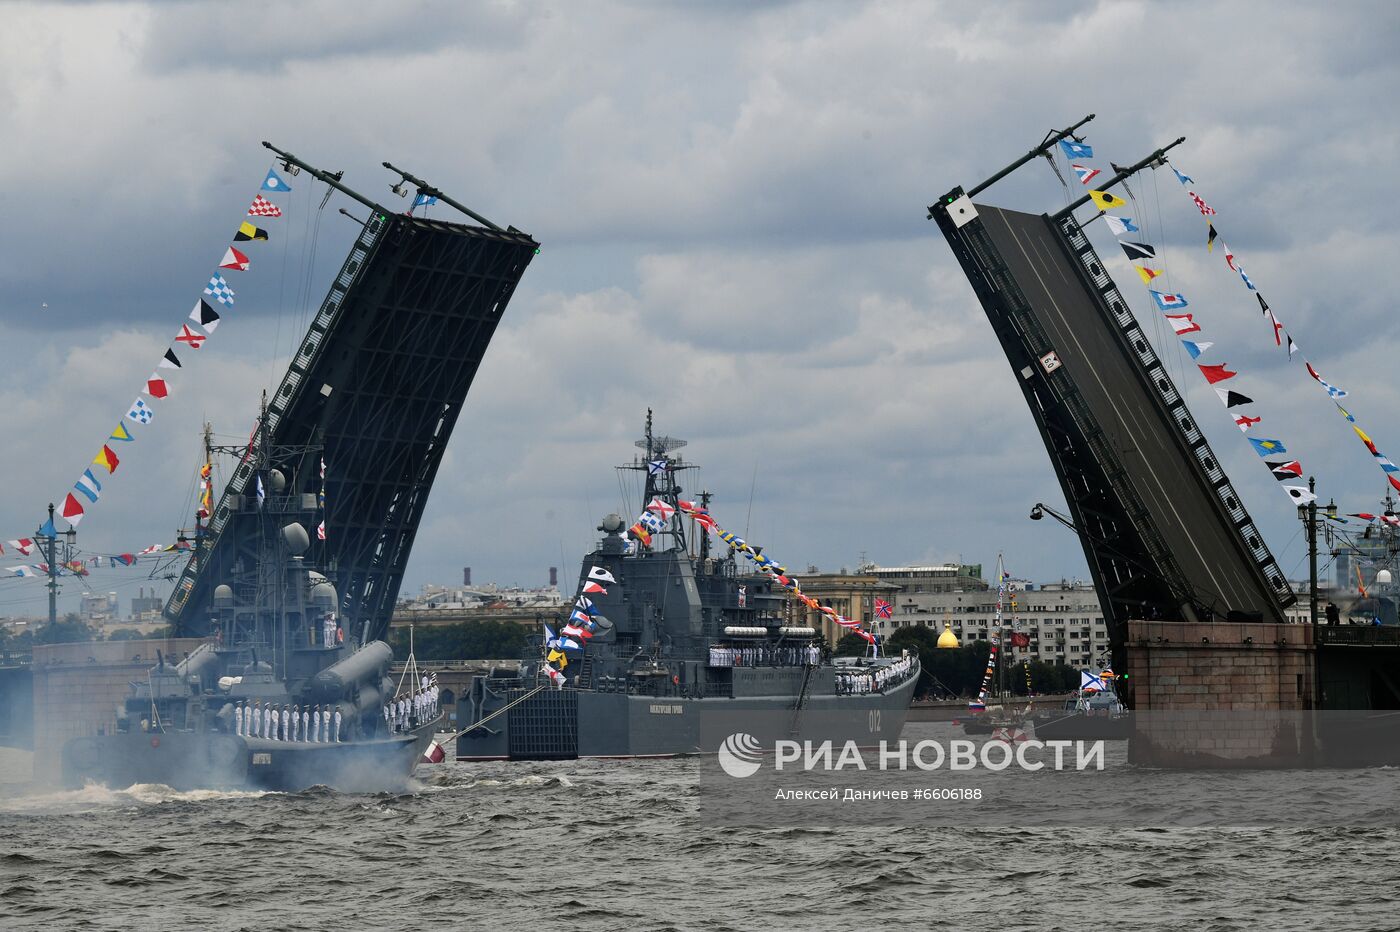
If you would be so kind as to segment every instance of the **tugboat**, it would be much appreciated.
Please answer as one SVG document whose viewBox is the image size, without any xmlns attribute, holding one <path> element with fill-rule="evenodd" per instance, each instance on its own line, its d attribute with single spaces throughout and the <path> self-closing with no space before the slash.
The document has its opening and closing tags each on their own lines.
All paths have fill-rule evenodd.
<svg viewBox="0 0 1400 932">
<path fill-rule="evenodd" d="M 400 700 L 427 691 L 423 682 L 396 683 L 389 675 L 393 652 L 387 643 L 346 634 L 336 617 L 337 593 L 330 579 L 307 562 L 310 537 L 304 525 L 316 516 L 317 494 L 288 492 L 290 464 L 304 464 L 313 484 L 318 450 L 273 448 L 257 443 L 258 497 L 243 506 L 258 509 L 262 531 L 253 559 L 215 589 L 208 611 L 213 637 L 177 663 L 161 656 L 144 680 L 134 682 L 106 734 L 70 739 L 62 749 L 63 779 L 74 789 L 92 781 L 117 788 L 144 783 L 167 785 L 177 789 L 236 788 L 295 791 L 320 784 L 348 791 L 389 790 L 403 785 L 430 744 L 442 714 L 419 699 L 417 714 L 399 713 Z M 262 476 L 266 476 L 269 494 L 263 495 Z"/>
<path fill-rule="evenodd" d="M 819 644 L 815 628 L 787 618 L 788 594 L 774 577 L 742 566 L 733 544 L 726 555 L 711 553 L 709 534 L 685 515 L 678 478 L 692 467 L 674 453 L 686 442 L 652 435 L 650 412 L 641 455 L 620 470 L 642 474 L 642 505 L 659 502 L 650 532 L 638 536 L 617 513 L 602 518 L 599 545 L 582 560 L 576 606 L 592 621 L 593 634 L 559 671 L 549 659 L 559 639 L 552 630 L 534 636 L 518 670 L 496 670 L 475 680 L 463 706 L 470 726 L 456 736 L 458 761 L 567 759 L 596 757 L 662 757 L 716 752 L 713 735 L 762 733 L 763 722 L 776 723 L 782 737 L 873 746 L 900 736 L 920 671 L 917 656 L 832 659 Z M 699 502 L 708 508 L 710 493 L 701 493 Z"/>
</svg>

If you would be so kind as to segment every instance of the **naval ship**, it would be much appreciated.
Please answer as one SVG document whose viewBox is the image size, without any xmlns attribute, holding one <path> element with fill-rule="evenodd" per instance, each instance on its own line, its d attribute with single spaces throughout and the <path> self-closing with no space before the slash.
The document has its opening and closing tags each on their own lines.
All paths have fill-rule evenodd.
<svg viewBox="0 0 1400 932">
<path fill-rule="evenodd" d="M 254 464 L 258 476 L 267 476 L 267 494 L 248 506 L 257 510 L 261 534 L 255 556 L 213 589 L 205 614 L 212 637 L 176 664 L 161 656 L 143 680 L 134 681 L 106 733 L 70 739 L 62 748 L 63 780 L 74 789 L 93 782 L 120 788 L 136 784 L 164 784 L 177 789 L 236 788 L 295 791 L 318 785 L 349 791 L 389 790 L 403 786 L 431 743 L 442 713 L 390 723 L 383 710 L 390 701 L 416 692 L 422 684 L 389 676 L 394 652 L 385 641 L 370 639 L 367 623 L 359 634 L 344 631 L 335 615 L 339 597 L 331 579 L 307 558 L 312 546 L 305 524 L 315 517 L 318 449 L 264 445 L 261 431 Z M 301 710 L 327 712 L 332 721 L 301 728 Z M 278 726 L 262 713 L 269 708 L 279 713 L 297 711 L 290 728 Z"/>
<path fill-rule="evenodd" d="M 476 678 L 458 716 L 471 724 L 457 736 L 456 757 L 460 761 L 659 757 L 717 752 L 715 738 L 740 733 L 818 742 L 855 740 L 861 747 L 899 738 L 920 672 L 918 657 L 830 658 L 815 628 L 789 620 L 787 592 L 771 577 L 746 567 L 731 547 L 725 555 L 711 552 L 709 536 L 680 512 L 680 477 L 692 467 L 673 454 L 685 441 L 653 436 L 649 416 L 641 457 L 619 469 L 642 475 L 642 505 L 658 499 L 675 509 L 659 532 L 637 540 L 621 516 L 609 513 L 598 526 L 602 538 L 581 563 L 578 591 L 591 603 L 595 633 L 553 683 L 545 633 L 536 636 L 517 670 L 498 670 Z"/>
</svg>

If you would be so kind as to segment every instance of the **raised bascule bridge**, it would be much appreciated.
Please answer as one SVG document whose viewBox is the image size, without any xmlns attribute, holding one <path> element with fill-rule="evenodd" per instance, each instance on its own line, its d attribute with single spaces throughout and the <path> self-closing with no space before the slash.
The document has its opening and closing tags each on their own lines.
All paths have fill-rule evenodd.
<svg viewBox="0 0 1400 932">
<path fill-rule="evenodd" d="M 478 367 L 509 301 L 539 246 L 529 234 L 493 223 L 426 182 L 385 162 L 400 177 L 395 193 L 409 186 L 458 210 L 475 223 L 457 223 L 394 212 L 342 185 L 340 173 L 326 173 L 264 142 L 291 172 L 304 171 L 367 208 L 361 229 L 278 387 L 267 399 L 251 442 L 279 452 L 284 460 L 274 464 L 285 485 L 271 484 L 260 503 L 253 457 L 245 456 L 230 478 L 165 606 L 165 615 L 180 634 L 208 634 L 215 586 L 238 577 L 256 586 L 256 563 L 269 520 L 298 521 L 315 528 L 319 493 L 324 485 L 327 535 L 317 555 L 334 582 L 347 635 L 384 638 L 432 484 Z M 250 593 L 234 593 L 242 602 Z"/>
<path fill-rule="evenodd" d="M 1208 708 L 1211 699 L 1269 709 L 1344 708 L 1400 708 L 1400 697 L 1386 681 L 1396 666 L 1392 648 L 1366 654 L 1327 645 L 1316 625 L 1285 624 L 1285 610 L 1296 601 L 1286 578 L 1172 380 L 1075 215 L 1092 200 L 1088 194 L 1051 215 L 1005 209 L 974 199 L 1022 166 L 1045 157 L 1093 115 L 1056 133 L 1004 169 L 969 189 L 954 187 L 929 208 L 928 217 L 937 223 L 977 295 L 1033 416 L 1068 505 L 1068 518 L 1037 504 L 1032 518 L 1049 513 L 1075 530 L 1084 551 L 1109 631 L 1114 669 L 1129 672 L 1125 697 L 1139 709 Z M 1178 139 L 1094 187 L 1105 192 L 1142 170 L 1163 167 Z"/>
</svg>

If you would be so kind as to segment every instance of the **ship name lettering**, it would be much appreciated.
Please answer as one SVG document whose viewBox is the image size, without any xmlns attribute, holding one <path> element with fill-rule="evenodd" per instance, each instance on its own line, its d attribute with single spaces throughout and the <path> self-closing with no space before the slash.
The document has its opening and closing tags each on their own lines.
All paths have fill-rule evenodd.
<svg viewBox="0 0 1400 932">
<path fill-rule="evenodd" d="M 651 704 L 649 710 L 651 714 L 683 714 L 683 706 L 679 704 Z"/>
</svg>

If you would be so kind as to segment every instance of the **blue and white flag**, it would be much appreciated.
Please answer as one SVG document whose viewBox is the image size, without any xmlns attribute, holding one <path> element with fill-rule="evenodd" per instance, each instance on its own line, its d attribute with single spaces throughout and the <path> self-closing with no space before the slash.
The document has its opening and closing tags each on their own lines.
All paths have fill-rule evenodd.
<svg viewBox="0 0 1400 932">
<path fill-rule="evenodd" d="M 89 468 L 83 474 L 74 486 L 75 490 L 81 493 L 92 502 L 97 502 L 100 496 L 101 484 Z"/>
<path fill-rule="evenodd" d="M 256 495 L 258 508 L 262 509 L 265 499 L 265 492 L 262 477 L 259 473 L 256 479 Z"/>
<path fill-rule="evenodd" d="M 1066 139 L 1061 139 L 1059 144 L 1066 157 L 1071 159 L 1080 158 L 1093 158 L 1093 148 L 1088 144 Z"/>
<path fill-rule="evenodd" d="M 1192 359 L 1197 359 L 1206 350 L 1213 346 L 1213 342 L 1196 342 L 1185 340 L 1181 341 Z"/>
<path fill-rule="evenodd" d="M 1129 218 L 1104 214 L 1105 221 L 1111 230 L 1116 235 L 1123 235 L 1127 233 L 1131 233 L 1140 232 L 1140 228 Z"/>
<path fill-rule="evenodd" d="M 438 203 L 438 197 L 422 193 L 418 193 L 413 202 L 412 207 L 415 208 L 422 206 L 431 206 Z"/>
<path fill-rule="evenodd" d="M 270 169 L 264 181 L 261 186 L 261 190 L 283 192 L 288 192 L 291 190 L 289 185 L 279 176 L 275 170 Z"/>
<path fill-rule="evenodd" d="M 128 419 L 144 424 L 148 424 L 153 418 L 153 409 L 145 403 L 143 399 L 138 398 L 133 405 L 127 414 Z"/>
<path fill-rule="evenodd" d="M 648 463 L 648 470 L 651 475 L 657 475 L 663 473 L 667 470 L 667 462 L 664 460 L 655 460 Z"/>
<path fill-rule="evenodd" d="M 1149 289 L 1149 291 L 1159 308 L 1163 310 L 1181 308 L 1188 306 L 1188 302 L 1185 297 L 1179 294 L 1168 294 Z"/>
<path fill-rule="evenodd" d="M 1194 181 L 1190 176 L 1186 175 L 1178 170 L 1173 165 L 1172 170 L 1182 185 L 1194 183 Z"/>
<path fill-rule="evenodd" d="M 1103 691 L 1107 688 L 1101 676 L 1087 671 L 1081 671 L 1081 690 Z"/>
<path fill-rule="evenodd" d="M 204 290 L 204 294 L 214 297 L 220 304 L 230 306 L 234 304 L 234 293 L 222 276 L 216 274 L 211 277 L 209 284 Z M 213 315 L 215 323 L 219 319 L 217 315 Z M 212 333 L 213 327 L 206 328 Z M 198 320 L 192 312 L 191 317 Z"/>
<path fill-rule="evenodd" d="M 576 607 L 581 610 L 592 616 L 597 614 L 597 609 L 594 603 L 586 597 L 580 596 L 576 602 Z"/>
</svg>

